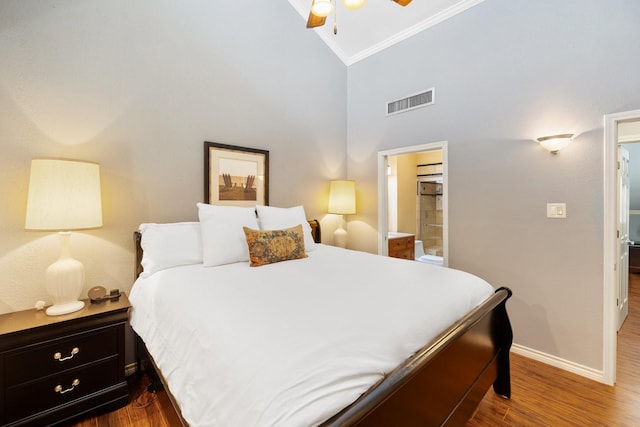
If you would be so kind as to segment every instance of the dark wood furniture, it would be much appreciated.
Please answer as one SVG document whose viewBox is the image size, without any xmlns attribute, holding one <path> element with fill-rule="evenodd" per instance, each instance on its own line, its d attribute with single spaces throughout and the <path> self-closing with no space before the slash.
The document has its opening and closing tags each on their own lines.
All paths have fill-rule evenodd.
<svg viewBox="0 0 640 427">
<path fill-rule="evenodd" d="M 640 273 L 640 245 L 629 245 L 629 273 Z"/>
<path fill-rule="evenodd" d="M 122 294 L 118 300 L 92 304 L 87 299 L 83 309 L 74 313 L 58 316 L 47 316 L 44 311 L 28 310 L 0 315 L 0 426 L 42 426 L 58 424 L 93 411 L 109 411 L 129 403 L 129 391 L 125 376 L 125 329 L 130 305 L 126 295 Z"/>
<path fill-rule="evenodd" d="M 398 258 L 410 260 L 415 260 L 415 235 L 409 234 L 404 234 L 400 235 L 388 235 L 388 256 Z"/>
<path fill-rule="evenodd" d="M 505 304 L 512 294 L 511 290 L 503 287 L 496 290 L 493 295 L 413 355 L 365 393 L 353 403 L 322 424 L 321 427 L 365 426 L 374 427 L 395 425 L 404 427 L 447 426 L 464 426 L 491 385 L 498 395 L 509 398 L 511 394 L 510 367 L 509 354 L 513 336 Z M 178 406 L 155 363 L 152 356 L 147 353 L 143 342 L 138 336 L 138 350 L 146 354 L 138 354 L 139 360 L 147 357 L 165 388 L 175 411 L 175 419 L 180 420 L 183 426 L 189 426 L 182 417 Z M 134 238 L 136 245 L 136 278 L 141 271 L 142 250 L 140 244 L 141 234 L 135 231 Z M 319 243 L 320 224 L 315 220 L 310 222 L 313 230 L 319 232 L 313 238 Z"/>
</svg>

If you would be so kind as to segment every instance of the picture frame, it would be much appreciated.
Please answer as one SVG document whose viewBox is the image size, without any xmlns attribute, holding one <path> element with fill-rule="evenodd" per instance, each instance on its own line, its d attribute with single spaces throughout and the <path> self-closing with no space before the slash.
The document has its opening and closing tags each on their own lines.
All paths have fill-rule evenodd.
<svg viewBox="0 0 640 427">
<path fill-rule="evenodd" d="M 252 207 L 259 205 L 268 205 L 269 199 L 269 151 L 204 141 L 204 199 L 207 204 Z"/>
</svg>

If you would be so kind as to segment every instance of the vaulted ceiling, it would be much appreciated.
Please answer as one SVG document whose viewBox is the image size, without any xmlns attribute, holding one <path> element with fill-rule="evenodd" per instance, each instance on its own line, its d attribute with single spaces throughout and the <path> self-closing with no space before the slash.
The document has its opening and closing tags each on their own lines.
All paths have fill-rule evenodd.
<svg viewBox="0 0 640 427">
<path fill-rule="evenodd" d="M 432 26 L 484 1 L 485 0 L 413 0 L 407 7 L 402 7 L 389 0 L 368 0 L 363 8 L 356 10 L 346 10 L 343 6 L 341 0 L 335 0 L 335 12 L 327 17 L 325 25 L 308 31 L 317 31 L 318 34 L 345 64 L 350 65 Z M 301 24 L 305 26 L 313 0 L 289 0 L 290 4 L 295 8 L 302 17 Z M 334 34 L 334 23 L 337 28 L 337 34 Z"/>
</svg>

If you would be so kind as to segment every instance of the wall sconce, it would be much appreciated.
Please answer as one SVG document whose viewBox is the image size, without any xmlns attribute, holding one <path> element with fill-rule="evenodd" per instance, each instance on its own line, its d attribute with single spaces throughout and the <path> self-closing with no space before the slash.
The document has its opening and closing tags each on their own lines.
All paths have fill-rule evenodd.
<svg viewBox="0 0 640 427">
<path fill-rule="evenodd" d="M 561 134 L 557 135 L 541 137 L 536 140 L 547 150 L 553 154 L 557 154 L 557 152 L 569 145 L 572 140 L 573 134 Z"/>
</svg>

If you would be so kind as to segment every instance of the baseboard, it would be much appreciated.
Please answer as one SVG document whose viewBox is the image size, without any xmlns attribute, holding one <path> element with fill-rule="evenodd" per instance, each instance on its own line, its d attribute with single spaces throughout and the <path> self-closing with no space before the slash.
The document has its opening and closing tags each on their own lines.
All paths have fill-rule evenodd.
<svg viewBox="0 0 640 427">
<path fill-rule="evenodd" d="M 604 374 L 602 370 L 598 370 L 545 353 L 517 344 L 513 344 L 511 348 L 512 352 L 525 357 L 562 369 L 593 380 L 598 382 L 605 383 Z"/>
</svg>

